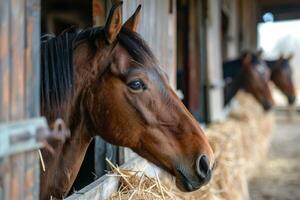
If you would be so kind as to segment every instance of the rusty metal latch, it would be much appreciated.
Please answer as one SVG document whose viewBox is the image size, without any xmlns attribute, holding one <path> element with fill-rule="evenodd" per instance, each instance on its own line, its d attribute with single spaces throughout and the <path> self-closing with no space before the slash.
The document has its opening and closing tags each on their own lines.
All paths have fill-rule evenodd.
<svg viewBox="0 0 300 200">
<path fill-rule="evenodd" d="M 0 124 L 0 158 L 19 153 L 26 151 L 36 150 L 43 147 L 44 141 L 49 138 L 60 139 L 65 140 L 66 135 L 54 132 L 50 132 L 48 125 L 45 118 L 42 117 L 38 118 L 30 119 L 22 121 Z"/>
<path fill-rule="evenodd" d="M 224 80 L 220 80 L 216 81 L 209 83 L 209 87 L 207 88 L 212 89 L 223 89 L 224 88 L 226 84 Z"/>
</svg>

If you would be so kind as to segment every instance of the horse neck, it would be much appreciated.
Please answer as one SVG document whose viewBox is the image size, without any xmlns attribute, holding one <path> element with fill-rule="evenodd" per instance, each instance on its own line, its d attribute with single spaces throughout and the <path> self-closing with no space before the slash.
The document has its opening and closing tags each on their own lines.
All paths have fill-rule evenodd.
<svg viewBox="0 0 300 200">
<path fill-rule="evenodd" d="M 74 181 L 77 175 L 92 137 L 88 132 L 85 123 L 81 118 L 80 114 L 76 113 L 70 112 L 69 116 L 71 116 L 67 119 L 71 134 L 64 143 L 58 142 L 49 141 L 50 146 L 53 148 L 54 152 L 50 152 L 49 150 L 43 149 L 42 153 L 43 157 L 45 163 L 46 171 L 41 173 L 41 199 L 48 199 L 52 196 L 57 198 L 61 198 L 65 196 L 68 192 Z M 76 103 L 75 106 L 77 107 Z"/>
<path fill-rule="evenodd" d="M 271 72 L 271 77 L 270 77 L 273 82 L 274 80 L 273 81 L 274 78 L 274 73 L 276 73 L 276 70 L 275 69 L 278 61 L 277 60 L 273 61 L 268 61 L 266 60 L 267 65 Z"/>
<path fill-rule="evenodd" d="M 45 149 L 42 150 L 42 154 L 45 162 L 46 171 L 41 174 L 41 199 L 48 199 L 52 196 L 57 198 L 61 198 L 66 196 L 76 177 L 78 173 L 82 163 L 88 147 L 91 141 L 92 137 L 88 130 L 86 121 L 86 117 L 83 111 L 82 99 L 84 95 L 84 92 L 80 92 L 75 87 L 75 95 L 72 96 L 72 98 L 68 98 L 64 103 L 65 106 L 61 106 L 62 111 L 63 115 L 61 116 L 65 122 L 71 133 L 64 143 L 58 142 L 49 141 L 50 146 L 53 148 L 54 152 L 51 152 Z M 79 72 L 75 72 L 75 74 Z"/>
<path fill-rule="evenodd" d="M 225 99 L 224 104 L 227 105 L 236 94 L 241 87 L 241 80 L 240 82 L 237 78 L 236 80 L 234 80 L 230 83 L 225 85 L 224 92 L 224 97 Z"/>
</svg>

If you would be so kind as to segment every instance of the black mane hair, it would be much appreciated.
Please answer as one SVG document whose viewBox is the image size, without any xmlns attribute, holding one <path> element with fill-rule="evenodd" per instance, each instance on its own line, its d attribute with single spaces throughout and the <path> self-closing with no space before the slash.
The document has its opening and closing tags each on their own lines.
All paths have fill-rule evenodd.
<svg viewBox="0 0 300 200">
<path fill-rule="evenodd" d="M 223 78 L 225 82 L 224 93 L 224 105 L 227 105 L 235 95 L 238 91 L 239 89 L 244 87 L 243 84 L 243 79 L 244 74 L 242 70 L 243 60 L 245 57 L 249 52 L 244 52 L 241 57 L 237 59 L 224 62 L 223 65 Z M 260 63 L 261 61 L 258 56 L 254 55 L 256 54 L 251 53 L 251 62 L 253 66 L 254 66 Z"/>
<path fill-rule="evenodd" d="M 74 77 L 73 54 L 73 50 L 84 41 L 90 41 L 90 44 L 94 44 L 95 40 L 102 34 L 104 34 L 104 27 L 94 27 L 83 30 L 78 30 L 74 28 L 68 29 L 59 35 L 57 36 L 50 34 L 42 35 L 41 42 L 41 82 L 40 86 L 41 96 L 41 106 L 42 114 L 46 115 L 52 119 L 62 116 L 63 108 L 63 103 L 73 96 L 74 88 Z M 156 61 L 155 57 L 146 43 L 140 36 L 139 34 L 132 32 L 126 28 L 122 28 L 118 36 L 118 42 L 125 47 L 134 60 L 141 63 L 146 60 L 151 60 L 154 64 Z"/>
</svg>

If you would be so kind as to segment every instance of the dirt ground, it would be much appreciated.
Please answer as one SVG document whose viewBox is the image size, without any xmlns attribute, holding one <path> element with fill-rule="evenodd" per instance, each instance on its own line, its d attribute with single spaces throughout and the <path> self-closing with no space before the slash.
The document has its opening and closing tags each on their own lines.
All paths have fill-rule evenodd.
<svg viewBox="0 0 300 200">
<path fill-rule="evenodd" d="M 257 172 L 249 184 L 250 200 L 300 200 L 300 115 L 294 117 L 292 121 L 288 120 L 285 114 L 280 114 L 276 113 L 276 121 L 270 151 L 267 159 L 263 166 L 257 169 Z"/>
</svg>

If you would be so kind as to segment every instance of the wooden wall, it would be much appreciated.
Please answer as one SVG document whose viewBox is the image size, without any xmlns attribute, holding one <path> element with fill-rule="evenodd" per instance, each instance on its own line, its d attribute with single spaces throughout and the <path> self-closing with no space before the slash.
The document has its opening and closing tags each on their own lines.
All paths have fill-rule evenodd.
<svg viewBox="0 0 300 200">
<path fill-rule="evenodd" d="M 169 76 L 171 84 L 175 90 L 176 72 L 176 0 L 163 0 L 165 1 L 157 0 L 124 0 L 123 7 L 123 21 L 126 21 L 133 13 L 139 4 L 142 4 L 142 8 L 141 13 L 142 13 L 141 22 L 139 29 L 139 32 L 142 36 L 147 42 L 160 62 L 161 65 L 165 70 Z"/>
<path fill-rule="evenodd" d="M 209 109 L 209 115 L 210 121 L 218 121 L 223 119 L 223 88 L 222 84 L 223 80 L 222 69 L 221 41 L 221 1 L 217 0 L 208 0 L 208 10 L 207 33 L 207 75 L 209 91 L 208 93 Z"/>
<path fill-rule="evenodd" d="M 239 7 L 238 0 L 224 0 L 222 6 L 223 12 L 227 15 L 228 19 L 228 28 L 226 34 L 225 32 L 225 37 L 221 38 L 224 40 L 222 43 L 224 46 L 226 53 L 226 55 L 223 55 L 223 60 L 227 60 L 236 59 L 239 55 L 239 23 L 240 18 L 238 14 L 239 14 Z"/>
<path fill-rule="evenodd" d="M 4 122 L 32 117 L 39 115 L 39 53 L 40 29 L 40 9 L 39 0 L 0 0 L 0 82 L 0 122 Z"/>
<path fill-rule="evenodd" d="M 0 0 L 0 124 L 4 127 L 5 123 L 38 116 L 39 112 L 39 52 L 40 30 L 40 0 Z M 36 152 L 27 151 L 21 153 L 0 158 L 0 199 L 14 200 L 17 199 L 39 199 L 39 160 Z"/>
<path fill-rule="evenodd" d="M 241 0 L 240 0 L 239 7 L 240 13 L 239 11 L 240 21 L 240 35 L 241 37 L 240 50 L 256 50 L 257 46 L 257 24 L 259 15 L 257 14 L 259 13 L 257 1 Z"/>
<path fill-rule="evenodd" d="M 205 122 L 207 117 L 206 114 L 206 102 L 205 98 L 206 88 L 206 20 L 206 0 L 179 0 L 177 3 L 177 74 L 178 78 L 177 83 L 178 83 L 177 87 L 182 90 L 184 98 L 183 101 L 186 106 L 196 119 L 201 122 Z"/>
</svg>

